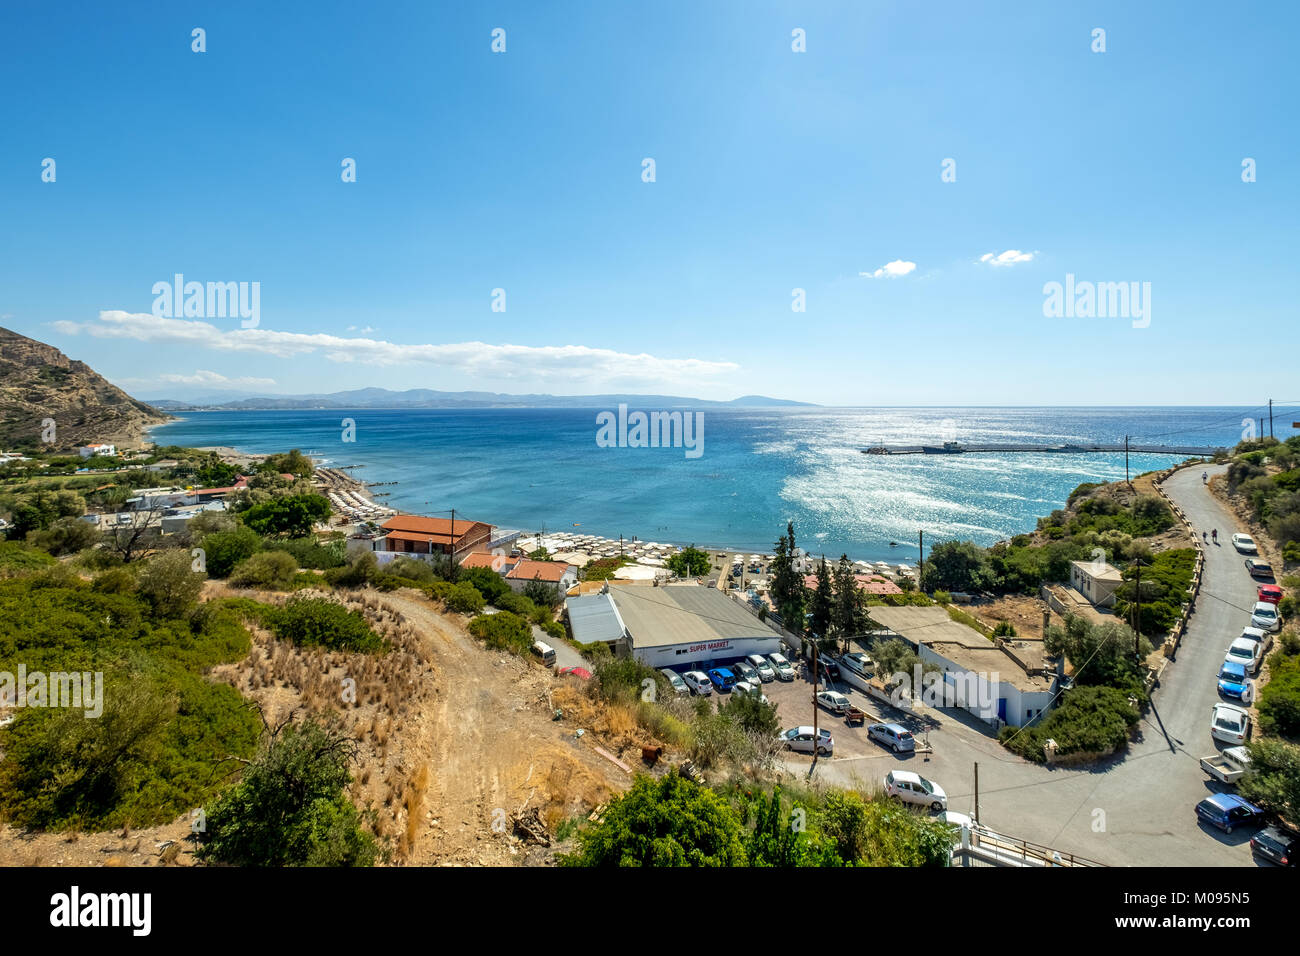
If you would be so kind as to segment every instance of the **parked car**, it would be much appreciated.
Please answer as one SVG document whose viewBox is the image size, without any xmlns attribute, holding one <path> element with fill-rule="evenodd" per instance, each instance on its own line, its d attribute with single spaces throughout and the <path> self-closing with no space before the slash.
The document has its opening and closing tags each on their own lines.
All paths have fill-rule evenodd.
<svg viewBox="0 0 1300 956">
<path fill-rule="evenodd" d="M 732 691 L 733 695 L 756 697 L 766 704 L 770 701 L 762 692 L 761 687 L 761 683 L 751 683 L 747 681 L 737 681 L 732 687 Z"/>
<path fill-rule="evenodd" d="M 822 680 L 838 680 L 840 676 L 838 665 L 833 659 L 823 655 L 818 655 L 818 667 Z"/>
<path fill-rule="evenodd" d="M 1244 562 L 1246 569 L 1251 576 L 1258 578 L 1271 579 L 1274 577 L 1273 570 L 1267 562 L 1256 558 L 1247 558 Z"/>
<path fill-rule="evenodd" d="M 1252 853 L 1280 866 L 1296 866 L 1300 853 L 1300 836 L 1277 825 L 1271 825 L 1253 835 L 1250 841 Z"/>
<path fill-rule="evenodd" d="M 736 682 L 737 679 L 730 669 L 724 667 L 711 669 L 706 673 L 714 689 L 720 692 L 729 692 Z"/>
<path fill-rule="evenodd" d="M 737 680 L 755 684 L 761 683 L 761 677 L 756 668 L 747 662 L 742 660 L 729 665 L 729 669 L 735 674 Z"/>
<path fill-rule="evenodd" d="M 1248 705 L 1254 700 L 1254 685 L 1247 672 L 1246 665 L 1229 657 L 1222 665 L 1218 675 L 1218 689 L 1220 694 L 1229 697 L 1234 698 Z"/>
<path fill-rule="evenodd" d="M 784 682 L 789 682 L 794 680 L 796 676 L 794 669 L 786 657 L 779 653 L 772 653 L 768 655 L 768 659 L 774 670 L 778 679 Z"/>
<path fill-rule="evenodd" d="M 1200 766 L 1206 773 L 1225 784 L 1233 785 L 1247 773 L 1251 761 L 1248 749 L 1243 746 L 1235 746 L 1199 759 Z"/>
<path fill-rule="evenodd" d="M 1225 666 L 1229 662 L 1241 665 L 1245 669 L 1252 675 L 1257 673 L 1264 657 L 1262 642 L 1243 637 L 1233 641 L 1225 655 Z"/>
<path fill-rule="evenodd" d="M 886 794 L 903 802 L 926 807 L 936 811 L 947 810 L 947 795 L 939 785 L 913 772 L 907 771 L 891 771 L 884 779 Z"/>
<path fill-rule="evenodd" d="M 1238 705 L 1219 703 L 1212 706 L 1211 733 L 1215 739 L 1231 744 L 1244 744 L 1248 738 L 1250 727 L 1250 719 L 1248 711 Z"/>
<path fill-rule="evenodd" d="M 1263 817 L 1263 810 L 1257 806 L 1234 794 L 1216 793 L 1205 798 L 1197 804 L 1195 810 L 1198 818 L 1229 833 L 1236 827 L 1257 822 Z"/>
<path fill-rule="evenodd" d="M 868 737 L 890 747 L 895 753 L 904 752 L 915 752 L 915 740 L 910 731 L 898 724 L 892 723 L 874 723 L 867 727 Z"/>
<path fill-rule="evenodd" d="M 1256 603 L 1253 607 L 1251 615 L 1251 625 L 1265 631 L 1271 632 L 1280 629 L 1281 621 L 1277 606 L 1270 603 L 1261 601 Z"/>
<path fill-rule="evenodd" d="M 685 672 L 682 676 L 683 681 L 687 684 L 693 694 L 701 696 L 710 696 L 712 692 L 712 686 L 709 677 L 703 672 L 695 670 Z"/>
<path fill-rule="evenodd" d="M 746 662 L 750 664 L 758 673 L 763 683 L 771 682 L 776 679 L 776 672 L 771 663 L 761 655 L 757 654 L 751 654 L 746 657 Z"/>
<path fill-rule="evenodd" d="M 676 696 L 681 697 L 690 696 L 691 692 L 690 688 L 680 675 L 668 668 L 664 668 L 659 671 L 669 683 Z"/>
<path fill-rule="evenodd" d="M 1233 545 L 1239 553 L 1248 554 L 1258 554 L 1257 546 L 1254 540 L 1250 535 L 1241 533 L 1232 534 L 1231 541 Z"/>
<path fill-rule="evenodd" d="M 828 730 L 822 729 L 815 735 L 812 726 L 800 726 L 785 731 L 782 738 L 786 749 L 798 752 L 811 753 L 815 751 L 818 755 L 827 756 L 832 755 L 834 743 L 832 735 Z"/>
<path fill-rule="evenodd" d="M 1243 628 L 1240 639 L 1247 639 L 1257 642 L 1261 645 L 1261 656 L 1266 655 L 1273 643 L 1273 636 L 1268 632 L 1256 627 L 1248 627 Z"/>
<path fill-rule="evenodd" d="M 819 705 L 838 715 L 842 715 L 852 706 L 850 700 L 843 694 L 833 691 L 822 691 L 817 694 L 816 700 Z"/>
<path fill-rule="evenodd" d="M 1276 605 L 1280 602 L 1283 596 L 1283 592 L 1281 588 L 1275 584 L 1260 584 L 1257 589 L 1257 597 L 1258 601 L 1271 603 Z"/>
</svg>

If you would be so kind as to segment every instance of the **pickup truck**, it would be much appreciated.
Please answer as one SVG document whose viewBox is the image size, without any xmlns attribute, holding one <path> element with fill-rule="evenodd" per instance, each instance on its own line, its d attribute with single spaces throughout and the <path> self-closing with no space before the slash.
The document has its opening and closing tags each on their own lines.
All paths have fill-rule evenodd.
<svg viewBox="0 0 1300 956">
<path fill-rule="evenodd" d="M 1229 747 L 1221 752 L 1200 759 L 1200 766 L 1208 775 L 1226 784 L 1234 784 L 1247 772 L 1250 762 L 1249 754 L 1244 746 Z"/>
</svg>

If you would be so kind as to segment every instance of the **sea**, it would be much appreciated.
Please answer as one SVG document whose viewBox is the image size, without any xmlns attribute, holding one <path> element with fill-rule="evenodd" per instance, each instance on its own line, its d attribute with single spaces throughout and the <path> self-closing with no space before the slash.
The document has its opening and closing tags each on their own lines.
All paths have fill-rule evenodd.
<svg viewBox="0 0 1300 956">
<path fill-rule="evenodd" d="M 286 410 L 184 412 L 178 420 L 154 428 L 149 437 L 161 445 L 232 446 L 250 453 L 273 453 L 296 448 L 371 484 L 378 503 L 412 513 L 457 515 L 520 531 L 569 532 L 767 553 L 792 521 L 798 545 L 812 553 L 868 561 L 915 562 L 920 531 L 927 545 L 956 538 L 987 545 L 1034 529 L 1038 518 L 1062 506 L 1078 484 L 1124 479 L 1124 453 L 979 453 L 881 456 L 862 453 L 868 446 L 960 443 L 1111 444 L 1188 445 L 1230 447 L 1258 428 L 1259 409 L 1246 407 L 1042 408 L 837 408 L 802 407 L 697 409 L 703 428 L 698 458 L 681 447 L 607 447 L 597 443 L 598 415 L 613 409 L 545 408 Z M 1134 475 L 1167 467 L 1186 456 L 1132 453 L 1128 467 Z M 1289 423 L 1275 422 L 1279 439 L 1293 434 Z"/>
</svg>

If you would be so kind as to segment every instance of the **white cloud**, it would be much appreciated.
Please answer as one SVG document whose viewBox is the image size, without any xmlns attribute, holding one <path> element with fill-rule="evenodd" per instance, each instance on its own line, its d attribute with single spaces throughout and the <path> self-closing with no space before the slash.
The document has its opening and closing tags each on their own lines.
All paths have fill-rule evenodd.
<svg viewBox="0 0 1300 956">
<path fill-rule="evenodd" d="M 231 378 L 213 371 L 200 369 L 191 375 L 168 373 L 158 376 L 158 380 L 162 382 L 192 385 L 223 386 L 270 386 L 276 384 L 274 379 L 268 378 L 246 377 Z"/>
<path fill-rule="evenodd" d="M 96 337 L 180 345 L 218 352 L 271 355 L 280 358 L 317 354 L 332 362 L 384 366 L 423 364 L 460 371 L 482 378 L 552 381 L 563 384 L 626 385 L 650 385 L 668 382 L 691 383 L 738 370 L 738 364 L 690 358 L 664 358 L 645 353 L 635 354 L 582 345 L 530 346 L 469 342 L 442 344 L 402 344 L 362 337 L 350 338 L 322 333 L 313 334 L 279 331 L 263 328 L 219 328 L 203 321 L 161 317 L 150 314 L 107 310 L 99 313 L 99 322 L 55 322 L 55 327 L 64 334 L 75 335 L 84 332 Z"/>
<path fill-rule="evenodd" d="M 362 334 L 368 334 L 377 330 L 373 327 L 368 325 L 364 327 L 359 327 L 355 325 L 349 325 L 346 330 L 358 332 Z"/>
<path fill-rule="evenodd" d="M 1007 266 L 1032 261 L 1036 253 L 1011 249 L 1000 253 L 986 253 L 980 257 L 980 262 L 995 267 Z"/>
<path fill-rule="evenodd" d="M 904 276 L 916 270 L 916 262 L 901 260 L 894 260 L 872 272 L 860 272 L 859 276 L 873 278 L 896 278 Z"/>
</svg>

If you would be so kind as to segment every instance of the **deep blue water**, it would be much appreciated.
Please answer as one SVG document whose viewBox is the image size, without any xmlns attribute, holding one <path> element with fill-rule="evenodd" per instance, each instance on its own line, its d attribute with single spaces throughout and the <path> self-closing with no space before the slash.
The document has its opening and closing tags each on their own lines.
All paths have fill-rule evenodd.
<svg viewBox="0 0 1300 956">
<path fill-rule="evenodd" d="M 689 460 L 681 448 L 601 448 L 595 443 L 597 409 L 520 409 L 195 412 L 150 433 L 159 444 L 228 445 L 263 454 L 296 448 L 322 456 L 333 466 L 364 464 L 354 475 L 365 481 L 396 481 L 383 504 L 416 512 L 456 511 L 509 529 L 567 531 L 577 523 L 585 533 L 767 551 L 793 519 L 798 543 L 812 551 L 869 560 L 915 561 L 918 530 L 931 542 L 962 537 L 985 545 L 1033 528 L 1037 518 L 1060 506 L 1080 482 L 1123 479 L 1124 454 L 1020 454 L 867 456 L 858 449 L 874 444 L 936 443 L 952 436 L 963 442 L 1121 442 L 1127 432 L 1135 444 L 1234 445 L 1252 408 L 993 408 L 704 410 L 703 455 Z M 1133 474 L 1168 466 L 1177 457 L 1136 454 L 1131 460 Z M 343 417 L 356 421 L 355 442 L 343 442 Z M 1292 434 L 1277 422 L 1278 437 Z"/>
</svg>

